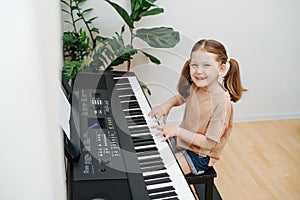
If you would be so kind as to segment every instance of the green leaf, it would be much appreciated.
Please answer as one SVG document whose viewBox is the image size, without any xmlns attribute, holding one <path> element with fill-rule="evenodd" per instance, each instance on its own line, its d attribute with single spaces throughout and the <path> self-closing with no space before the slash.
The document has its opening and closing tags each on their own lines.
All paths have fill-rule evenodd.
<svg viewBox="0 0 300 200">
<path fill-rule="evenodd" d="M 129 47 L 127 47 L 121 51 L 119 55 L 116 56 L 118 57 L 114 59 L 109 66 L 110 67 L 116 66 L 122 64 L 126 61 L 129 61 L 133 58 L 131 57 L 137 53 L 137 50 L 133 49 Z"/>
<path fill-rule="evenodd" d="M 62 11 L 68 14 L 72 14 L 70 12 L 64 9 L 61 9 Z"/>
<path fill-rule="evenodd" d="M 138 11 L 140 7 L 140 4 L 137 2 L 135 0 L 133 4 L 132 2 L 132 8 L 131 6 L 132 12 Z"/>
<path fill-rule="evenodd" d="M 98 36 L 95 37 L 95 40 L 99 42 L 102 42 L 105 38 L 102 37 L 98 35 Z"/>
<path fill-rule="evenodd" d="M 99 17 L 94 17 L 88 20 L 87 21 L 86 23 L 93 23 L 91 22 Z"/>
<path fill-rule="evenodd" d="M 80 37 L 82 38 L 86 38 L 86 34 L 85 29 L 84 31 L 81 27 L 80 32 Z"/>
<path fill-rule="evenodd" d="M 125 30 L 125 26 L 124 24 L 121 28 L 121 34 L 123 34 Z"/>
<path fill-rule="evenodd" d="M 157 64 L 161 64 L 160 60 L 152 55 L 140 50 L 143 54 L 149 58 L 153 63 Z"/>
<path fill-rule="evenodd" d="M 76 18 L 78 19 L 74 20 L 74 24 L 75 23 L 78 21 L 82 20 L 82 18 Z"/>
<path fill-rule="evenodd" d="M 156 15 L 164 12 L 164 9 L 160 8 L 155 8 L 150 10 L 149 10 L 141 13 L 140 16 L 141 16 L 144 17 L 142 16 Z"/>
<path fill-rule="evenodd" d="M 65 2 L 67 1 L 62 0 L 60 1 L 68 6 L 70 6 L 69 3 Z"/>
<path fill-rule="evenodd" d="M 117 4 L 110 1 L 108 0 L 104 0 L 107 2 L 116 10 L 123 19 L 127 25 L 131 28 L 134 28 L 133 24 L 129 15 L 127 12 L 127 11 Z"/>
<path fill-rule="evenodd" d="M 109 49 L 107 47 L 107 50 L 106 48 L 104 52 L 107 57 L 111 60 L 112 60 L 114 56 L 113 52 Z"/>
<path fill-rule="evenodd" d="M 73 25 L 72 23 L 68 21 L 64 21 L 65 23 Z"/>
<path fill-rule="evenodd" d="M 156 48 L 170 48 L 175 46 L 180 40 L 179 32 L 175 31 L 171 28 L 163 27 L 155 27 L 157 28 L 152 28 L 148 29 L 144 28 L 140 29 L 137 30 L 135 36 L 141 39 L 146 42 L 149 46 Z"/>
<path fill-rule="evenodd" d="M 91 29 L 91 32 L 100 33 L 98 28 L 94 27 Z"/>
<path fill-rule="evenodd" d="M 63 75 L 67 80 L 68 81 L 73 78 L 74 78 L 78 71 L 80 70 L 89 63 L 89 60 L 81 60 L 79 61 L 71 61 L 65 62 L 64 67 L 63 65 L 62 73 Z"/>
<path fill-rule="evenodd" d="M 92 8 L 88 9 L 87 9 L 82 12 L 82 14 L 84 14 L 93 10 Z"/>
<path fill-rule="evenodd" d="M 147 7 L 145 8 L 149 7 L 148 8 L 152 6 L 156 6 L 153 4 L 156 0 L 141 0 L 141 4 L 144 8 Z"/>
</svg>

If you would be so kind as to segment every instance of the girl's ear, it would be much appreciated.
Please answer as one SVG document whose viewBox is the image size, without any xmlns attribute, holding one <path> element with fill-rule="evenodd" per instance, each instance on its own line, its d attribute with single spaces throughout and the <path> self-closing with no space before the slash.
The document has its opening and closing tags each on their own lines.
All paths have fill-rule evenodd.
<svg viewBox="0 0 300 200">
<path fill-rule="evenodd" d="M 219 75 L 223 77 L 225 75 L 226 69 L 227 69 L 226 64 L 222 64 L 219 69 Z"/>
</svg>

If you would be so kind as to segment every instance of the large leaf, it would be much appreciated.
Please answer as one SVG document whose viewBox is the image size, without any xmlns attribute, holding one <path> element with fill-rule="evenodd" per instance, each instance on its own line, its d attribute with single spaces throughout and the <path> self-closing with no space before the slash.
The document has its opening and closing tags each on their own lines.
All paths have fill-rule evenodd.
<svg viewBox="0 0 300 200">
<path fill-rule="evenodd" d="M 144 7 L 148 7 L 155 6 L 153 3 L 157 0 L 139 0 L 141 6 Z"/>
<path fill-rule="evenodd" d="M 115 66 L 122 64 L 127 61 L 130 61 L 137 52 L 136 48 L 135 50 L 131 45 L 125 45 L 122 36 L 117 33 L 116 34 L 116 35 L 110 38 L 106 38 L 102 40 L 102 45 L 104 46 L 101 46 L 95 51 L 93 56 L 93 60 L 90 66 L 93 67 L 99 68 L 103 68 L 107 70 L 110 70 Z"/>
<path fill-rule="evenodd" d="M 141 13 L 140 16 L 143 16 L 156 15 L 164 12 L 164 9 L 160 8 L 155 8 L 150 10 L 149 10 Z"/>
<path fill-rule="evenodd" d="M 153 63 L 157 64 L 161 64 L 160 60 L 152 55 L 141 50 L 140 50 L 143 54 L 149 58 Z"/>
<path fill-rule="evenodd" d="M 126 61 L 129 61 L 133 58 L 131 57 L 137 53 L 137 50 L 132 48 L 129 46 L 128 46 L 123 49 L 122 50 L 118 55 L 116 55 L 117 57 L 113 60 L 112 61 L 108 67 L 118 66 L 118 65 L 122 64 Z"/>
<path fill-rule="evenodd" d="M 117 4 L 110 1 L 108 0 L 104 0 L 107 2 L 116 10 L 123 19 L 127 25 L 131 28 L 135 28 L 133 26 L 133 24 L 129 15 L 126 10 Z"/>
<path fill-rule="evenodd" d="M 149 46 L 156 48 L 170 48 L 175 46 L 180 40 L 179 32 L 175 31 L 171 28 L 163 27 L 154 27 L 156 28 L 145 29 L 147 28 L 138 29 L 136 32 L 135 36 L 141 39 L 146 42 Z"/>
</svg>

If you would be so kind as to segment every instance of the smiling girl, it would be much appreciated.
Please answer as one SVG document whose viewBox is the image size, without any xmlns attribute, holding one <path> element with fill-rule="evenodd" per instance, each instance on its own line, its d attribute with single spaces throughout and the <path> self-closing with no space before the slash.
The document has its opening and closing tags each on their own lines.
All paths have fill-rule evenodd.
<svg viewBox="0 0 300 200">
<path fill-rule="evenodd" d="M 163 143 L 169 139 L 177 159 L 184 173 L 187 174 L 191 173 L 198 174 L 202 173 L 219 160 L 224 147 L 232 129 L 233 113 L 231 102 L 236 102 L 242 97 L 242 92 L 246 91 L 241 84 L 239 66 L 236 60 L 228 57 L 225 47 L 220 42 L 213 40 L 201 40 L 194 45 L 191 52 L 190 58 L 183 67 L 177 88 L 179 93 L 168 100 L 159 106 L 150 111 L 149 115 L 157 120 L 163 119 L 164 125 L 172 107 L 181 105 L 185 103 L 185 110 L 183 120 L 179 126 L 153 126 L 160 131 L 157 136 L 164 135 Z M 220 77 L 223 77 L 223 81 L 219 82 Z"/>
</svg>

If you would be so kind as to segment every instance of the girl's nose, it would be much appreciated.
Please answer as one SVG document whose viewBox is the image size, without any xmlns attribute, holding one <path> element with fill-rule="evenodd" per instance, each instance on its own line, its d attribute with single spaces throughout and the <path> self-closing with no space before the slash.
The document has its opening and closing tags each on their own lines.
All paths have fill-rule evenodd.
<svg viewBox="0 0 300 200">
<path fill-rule="evenodd" d="M 196 69 L 196 73 L 200 74 L 204 73 L 204 71 L 202 67 L 197 67 Z"/>
</svg>

